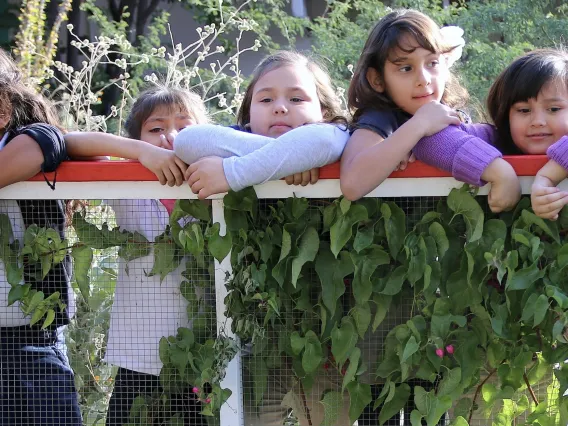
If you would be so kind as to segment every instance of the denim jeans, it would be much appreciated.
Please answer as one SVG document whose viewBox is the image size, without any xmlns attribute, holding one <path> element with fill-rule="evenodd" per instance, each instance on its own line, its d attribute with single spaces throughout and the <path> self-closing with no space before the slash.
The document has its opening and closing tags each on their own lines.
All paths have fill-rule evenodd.
<svg viewBox="0 0 568 426">
<path fill-rule="evenodd" d="M 74 382 L 74 375 L 64 351 L 64 345 L 55 331 L 48 332 L 24 326 L 22 327 L 0 328 L 0 426 L 11 426 L 37 425 L 46 426 L 82 426 L 82 421 L 78 398 Z"/>
</svg>

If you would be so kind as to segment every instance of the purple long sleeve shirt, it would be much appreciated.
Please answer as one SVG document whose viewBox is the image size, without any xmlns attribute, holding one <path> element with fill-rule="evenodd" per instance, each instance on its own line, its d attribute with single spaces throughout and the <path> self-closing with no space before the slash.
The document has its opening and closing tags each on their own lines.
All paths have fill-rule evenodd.
<svg viewBox="0 0 568 426">
<path fill-rule="evenodd" d="M 494 160 L 502 156 L 501 152 L 493 146 L 496 141 L 497 135 L 494 127 L 488 124 L 461 124 L 457 126 L 450 125 L 438 133 L 421 139 L 414 148 L 413 151 L 417 159 L 431 165 L 451 173 L 455 179 L 480 187 L 486 183 L 481 180 L 481 175 L 487 166 Z"/>
<path fill-rule="evenodd" d="M 568 136 L 564 136 L 551 146 L 547 150 L 547 155 L 549 159 L 553 160 L 563 167 L 564 169 L 568 170 Z"/>
</svg>

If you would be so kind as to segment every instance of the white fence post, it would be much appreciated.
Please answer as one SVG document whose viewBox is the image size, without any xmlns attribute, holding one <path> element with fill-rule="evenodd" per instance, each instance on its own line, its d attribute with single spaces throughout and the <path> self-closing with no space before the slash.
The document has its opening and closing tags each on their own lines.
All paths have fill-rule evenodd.
<svg viewBox="0 0 568 426">
<path fill-rule="evenodd" d="M 221 407 L 220 416 L 220 426 L 244 426 L 242 387 L 242 367 L 240 351 L 229 364 L 227 368 L 225 377 L 221 384 L 222 388 L 228 388 L 233 392 L 225 404 Z M 232 273 L 230 254 L 220 263 L 215 259 L 215 283 L 216 307 L 217 331 L 229 337 L 235 337 L 231 330 L 231 319 L 225 316 L 225 305 L 224 300 L 228 292 L 225 286 L 226 276 L 227 272 Z M 224 216 L 223 199 L 212 200 L 212 210 L 213 222 L 218 222 L 220 225 L 220 235 L 226 235 L 226 224 Z"/>
</svg>

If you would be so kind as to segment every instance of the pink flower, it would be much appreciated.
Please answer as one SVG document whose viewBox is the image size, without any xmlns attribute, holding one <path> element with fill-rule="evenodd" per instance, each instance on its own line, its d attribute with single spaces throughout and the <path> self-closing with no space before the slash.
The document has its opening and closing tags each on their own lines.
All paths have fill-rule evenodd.
<svg viewBox="0 0 568 426">
<path fill-rule="evenodd" d="M 439 348 L 435 350 L 436 355 L 440 358 L 443 358 L 444 356 L 444 350 L 443 348 Z"/>
<path fill-rule="evenodd" d="M 207 398 L 206 400 L 205 398 L 205 403 L 208 404 L 212 403 L 211 402 L 211 398 Z"/>
<path fill-rule="evenodd" d="M 193 387 L 192 390 L 193 393 L 195 394 L 199 393 L 199 388 L 197 387 Z"/>
<path fill-rule="evenodd" d="M 448 354 L 452 355 L 454 353 L 454 349 L 453 344 L 452 346 L 451 344 L 446 346 L 446 350 L 448 353 Z"/>
</svg>

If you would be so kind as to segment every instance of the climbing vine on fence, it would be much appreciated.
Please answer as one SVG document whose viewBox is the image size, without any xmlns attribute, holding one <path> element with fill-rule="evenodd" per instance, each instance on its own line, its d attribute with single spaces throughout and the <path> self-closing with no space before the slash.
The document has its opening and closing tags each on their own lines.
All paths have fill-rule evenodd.
<svg viewBox="0 0 568 426">
<path fill-rule="evenodd" d="M 176 336 L 165 336 L 160 343 L 160 356 L 164 364 L 161 376 L 166 391 L 177 391 L 190 383 L 203 405 L 203 414 L 214 415 L 231 393 L 219 385 L 227 365 L 236 352 L 235 342 L 209 328 L 205 318 L 213 316 L 214 308 L 195 296 L 195 286 L 212 286 L 212 257 L 222 261 L 229 253 L 233 272 L 227 279 L 226 315 L 232 319 L 233 330 L 243 343 L 252 342 L 253 401 L 262 404 L 270 373 L 288 362 L 300 387 L 292 388 L 286 400 L 297 413 L 305 410 L 303 392 L 308 392 L 317 376 L 333 368 L 342 376 L 342 385 L 321 395 L 323 406 L 333 407 L 342 400 L 341 393 L 346 391 L 350 399 L 349 416 L 354 422 L 368 405 L 377 408 L 381 425 L 413 398 L 412 425 L 434 425 L 451 409 L 454 425 L 467 425 L 475 412 L 492 417 L 495 425 L 520 424 L 556 425 L 568 423 L 568 402 L 564 394 L 568 388 L 568 332 L 568 243 L 564 230 L 568 228 L 568 214 L 564 213 L 558 222 L 543 221 L 533 214 L 524 198 L 514 211 L 489 218 L 467 187 L 453 191 L 429 211 L 419 211 L 410 198 L 405 213 L 396 202 L 367 198 L 358 202 L 289 198 L 260 205 L 252 188 L 224 197 L 227 233 L 222 237 L 219 224 L 212 223 L 208 206 L 198 201 L 178 200 L 166 232 L 151 242 L 139 234 L 87 223 L 79 212 L 73 219 L 79 241 L 71 246 L 50 231 L 28 228 L 23 249 L 13 242 L 8 222 L 0 215 L 0 257 L 4 262 L 11 287 L 10 303 L 21 302 L 22 310 L 47 326 L 59 302 L 20 285 L 22 256 L 40 262 L 44 272 L 68 250 L 73 255 L 76 280 L 83 295 L 89 298 L 89 270 L 94 250 L 117 246 L 121 257 L 128 260 L 154 252 L 154 267 L 147 273 L 163 277 L 184 261 L 188 265 L 180 290 L 189 301 L 188 316 L 194 321 L 192 330 L 181 328 Z M 371 355 L 362 348 L 379 335 L 381 351 Z M 147 416 L 145 401 L 138 401 L 130 415 Z M 324 424 L 332 423 L 339 410 L 327 409 Z M 377 398 L 372 397 L 371 383 L 378 383 L 382 390 Z M 394 324 L 385 337 L 379 331 L 386 325 Z M 188 216 L 198 219 L 181 225 L 179 219 Z M 535 385 L 548 386 L 547 392 L 534 392 Z M 417 386 L 414 379 L 430 382 L 433 386 Z"/>
</svg>

